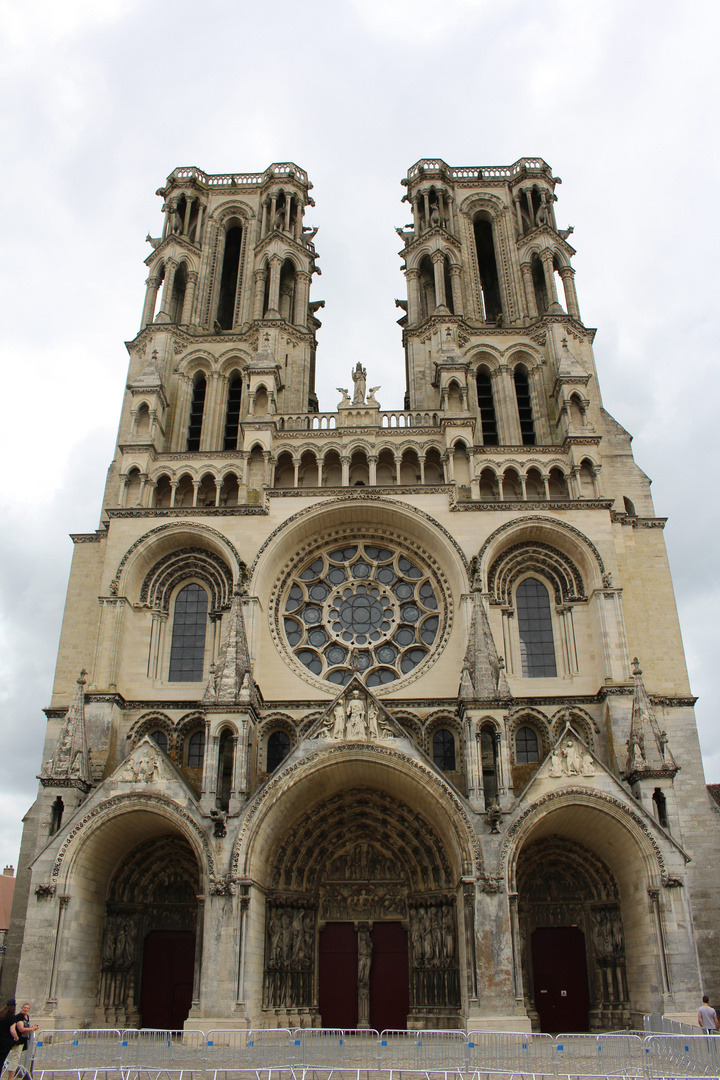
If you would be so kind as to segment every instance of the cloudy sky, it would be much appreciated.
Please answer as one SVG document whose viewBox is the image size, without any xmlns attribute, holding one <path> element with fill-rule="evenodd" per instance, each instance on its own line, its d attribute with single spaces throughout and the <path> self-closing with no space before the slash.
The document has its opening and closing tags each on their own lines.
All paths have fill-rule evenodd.
<svg viewBox="0 0 720 1080">
<path fill-rule="evenodd" d="M 175 166 L 196 165 L 209 172 L 262 170 L 272 162 L 293 160 L 310 172 L 317 206 L 305 220 L 321 227 L 316 240 L 323 276 L 314 280 L 312 299 L 327 300 L 319 341 L 320 408 L 332 408 L 355 360 L 362 359 L 384 407 L 402 407 L 403 358 L 394 297 L 405 295 L 394 227 L 410 220 L 399 181 L 420 157 L 440 156 L 451 165 L 506 165 L 523 156 L 542 155 L 563 180 L 556 212 L 560 226 L 574 225 L 576 281 L 584 322 L 597 328 L 596 353 L 605 405 L 634 435 L 635 458 L 652 479 L 657 514 L 671 517 L 666 531 L 709 782 L 720 782 L 717 541 L 720 514 L 712 442 L 718 421 L 717 347 L 711 321 L 718 285 L 717 5 L 707 0 L 535 0 L 312 0 L 255 4 L 244 0 L 172 0 L 1 0 L 0 5 L 0 128 L 4 161 L 1 221 L 3 524 L 0 540 L 0 864 L 17 862 L 21 818 L 34 796 L 71 551 L 67 534 L 96 528 L 105 470 L 111 459 L 127 359 L 123 343 L 137 332 L 144 291 L 145 233 L 161 230 L 160 200 L 153 193 Z"/>
</svg>

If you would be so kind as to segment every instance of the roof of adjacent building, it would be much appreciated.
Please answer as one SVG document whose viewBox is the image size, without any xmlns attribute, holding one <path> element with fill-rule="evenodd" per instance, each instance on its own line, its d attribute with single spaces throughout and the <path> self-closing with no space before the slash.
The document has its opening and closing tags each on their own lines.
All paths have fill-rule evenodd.
<svg viewBox="0 0 720 1080">
<path fill-rule="evenodd" d="M 6 872 L 0 874 L 0 931 L 9 929 L 11 909 L 15 883 L 15 878 L 13 873 L 7 873 L 13 868 L 6 868 Z"/>
<path fill-rule="evenodd" d="M 720 806 L 720 784 L 708 784 L 707 787 L 708 791 L 715 802 Z"/>
</svg>

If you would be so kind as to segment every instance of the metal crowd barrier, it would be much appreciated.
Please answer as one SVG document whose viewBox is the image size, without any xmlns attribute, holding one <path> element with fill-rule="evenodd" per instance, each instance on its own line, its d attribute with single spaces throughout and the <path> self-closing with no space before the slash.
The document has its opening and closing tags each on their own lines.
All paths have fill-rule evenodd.
<svg viewBox="0 0 720 1080">
<path fill-rule="evenodd" d="M 401 1073 L 418 1074 L 427 1079 L 461 1075 L 469 1080 L 503 1076 L 517 1080 L 521 1077 L 628 1078 L 720 1077 L 720 1037 L 704 1035 L 653 1034 L 643 1037 L 632 1033 L 551 1035 L 523 1033 L 445 1030 L 405 1030 L 269 1029 L 192 1031 L 86 1029 L 39 1031 L 36 1044 L 31 1040 L 23 1063 L 23 1074 L 42 1080 L 70 1080 L 69 1073 L 77 1080 L 192 1080 L 212 1074 L 213 1080 L 229 1080 L 229 1074 L 251 1074 L 258 1080 L 344 1080 L 344 1072 L 366 1080 L 402 1080 Z"/>
<path fill-rule="evenodd" d="M 702 1034 L 702 1030 L 699 1026 L 692 1024 L 688 1024 L 671 1019 L 661 1014 L 646 1014 L 644 1017 L 644 1029 L 647 1034 L 682 1034 L 693 1035 Z"/>
<path fill-rule="evenodd" d="M 485 1073 L 537 1073 L 554 1075 L 556 1065 L 555 1058 L 556 1052 L 555 1041 L 550 1034 L 526 1034 L 507 1032 L 470 1031 L 467 1038 L 468 1055 L 467 1066 L 474 1071 Z"/>
</svg>

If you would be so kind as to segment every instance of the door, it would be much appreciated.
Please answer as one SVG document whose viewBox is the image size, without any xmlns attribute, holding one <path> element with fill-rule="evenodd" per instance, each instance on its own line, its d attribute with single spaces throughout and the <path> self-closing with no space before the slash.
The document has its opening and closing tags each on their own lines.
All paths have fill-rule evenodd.
<svg viewBox="0 0 720 1080">
<path fill-rule="evenodd" d="M 153 931 L 144 939 L 140 1009 L 142 1027 L 178 1030 L 182 1028 L 189 1013 L 192 1001 L 195 949 L 195 935 L 188 932 Z"/>
<path fill-rule="evenodd" d="M 370 1000 L 369 1019 L 370 1027 L 380 1031 L 387 1029 L 397 1030 L 406 1028 L 409 1009 L 409 984 L 408 937 L 407 932 L 399 922 L 379 922 L 374 924 L 372 931 L 372 961 L 370 975 Z"/>
<path fill-rule="evenodd" d="M 531 937 L 534 992 L 535 1005 L 539 1016 L 542 1032 L 555 1033 L 587 1032 L 589 1003 L 586 954 L 584 934 L 576 927 L 536 928 Z"/>
<path fill-rule="evenodd" d="M 331 922 L 319 933 L 319 1007 L 323 1027 L 356 1028 L 358 1020 L 358 940 L 354 924 L 350 922 Z"/>
</svg>

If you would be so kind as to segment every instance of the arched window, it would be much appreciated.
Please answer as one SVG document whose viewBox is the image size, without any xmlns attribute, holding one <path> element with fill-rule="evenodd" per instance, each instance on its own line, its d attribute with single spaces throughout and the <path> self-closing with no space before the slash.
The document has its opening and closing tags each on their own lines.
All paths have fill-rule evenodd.
<svg viewBox="0 0 720 1080">
<path fill-rule="evenodd" d="M 162 730 L 157 730 L 151 733 L 150 737 L 163 752 L 167 753 L 168 749 L 168 743 L 167 734 Z"/>
<path fill-rule="evenodd" d="M 652 799 L 654 806 L 657 819 L 662 828 L 669 829 L 669 824 L 667 809 L 667 803 L 666 798 L 661 788 L 655 788 L 653 794 Z"/>
<path fill-rule="evenodd" d="M 423 319 L 433 314 L 437 305 L 435 287 L 435 279 L 433 266 L 429 256 L 424 256 L 420 262 L 419 267 L 419 283 L 421 314 Z"/>
<path fill-rule="evenodd" d="M 194 380 L 193 393 L 188 429 L 187 446 L 187 451 L 199 451 L 206 391 L 206 380 L 204 374 L 199 373 Z"/>
<path fill-rule="evenodd" d="M 538 579 L 526 578 L 517 588 L 516 599 L 518 618 L 518 627 L 523 675 L 528 678 L 545 677 L 554 677 L 557 673 L 549 596 L 546 587 Z"/>
<path fill-rule="evenodd" d="M 203 766 L 205 749 L 205 733 L 202 731 L 197 731 L 189 738 L 187 749 L 187 766 L 193 768 L 198 768 Z"/>
<path fill-rule="evenodd" d="M 522 445 L 535 445 L 536 441 L 530 392 L 529 380 L 527 370 L 521 365 L 517 365 L 514 371 L 514 379 L 521 433 Z"/>
<path fill-rule="evenodd" d="M 242 389 L 242 379 L 240 375 L 234 375 L 231 379 L 229 384 L 223 450 L 235 450 L 237 446 Z"/>
<path fill-rule="evenodd" d="M 218 763 L 217 792 L 217 799 L 220 809 L 227 811 L 229 807 L 232 785 L 234 766 L 234 738 L 232 732 L 226 729 L 222 733 L 219 740 Z"/>
<path fill-rule="evenodd" d="M 515 741 L 516 757 L 517 764 L 536 763 L 539 761 L 539 747 L 537 734 L 530 727 L 522 727 L 517 732 Z"/>
<path fill-rule="evenodd" d="M 497 799 L 498 795 L 497 754 L 497 733 L 491 724 L 484 724 L 481 730 L 480 741 L 480 748 L 483 788 L 485 807 L 489 809 Z"/>
<path fill-rule="evenodd" d="M 477 390 L 483 440 L 483 445 L 498 445 L 499 441 L 494 400 L 490 376 L 486 370 L 480 369 L 477 373 Z"/>
<path fill-rule="evenodd" d="M 480 215 L 475 221 L 474 228 L 476 249 L 483 299 L 485 319 L 487 323 L 495 323 L 502 314 L 501 298 L 493 234 L 492 223 L 489 219 Z"/>
<path fill-rule="evenodd" d="M 217 321 L 223 331 L 233 328 L 242 241 L 242 229 L 238 224 L 226 230 L 225 243 L 217 312 Z"/>
<path fill-rule="evenodd" d="M 283 731 L 275 731 L 269 737 L 267 743 L 267 749 L 266 768 L 268 773 L 273 772 L 290 752 L 290 740 L 288 735 Z"/>
<path fill-rule="evenodd" d="M 171 323 L 180 323 L 181 321 L 188 279 L 187 274 L 187 266 L 185 262 L 181 262 L 176 269 L 173 281 L 173 285 L 169 315 Z"/>
<path fill-rule="evenodd" d="M 453 733 L 446 729 L 440 728 L 433 735 L 433 760 L 435 765 L 443 771 L 455 771 L 456 765 L 455 739 Z"/>
<path fill-rule="evenodd" d="M 169 681 L 196 682 L 203 680 L 208 600 L 206 591 L 200 586 L 194 583 L 188 585 L 178 593 L 175 604 L 169 673 Z"/>
<path fill-rule="evenodd" d="M 64 803 L 61 796 L 57 796 L 51 807 L 51 816 L 50 821 L 49 834 L 53 835 L 58 832 L 61 827 L 64 809 Z"/>
</svg>

